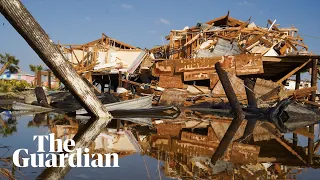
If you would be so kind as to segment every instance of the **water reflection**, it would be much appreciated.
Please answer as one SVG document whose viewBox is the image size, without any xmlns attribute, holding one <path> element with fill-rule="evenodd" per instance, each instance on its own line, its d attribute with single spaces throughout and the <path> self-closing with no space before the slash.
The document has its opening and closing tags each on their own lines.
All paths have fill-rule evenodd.
<svg viewBox="0 0 320 180">
<path fill-rule="evenodd" d="M 225 134 L 231 122 L 230 118 L 217 119 L 217 117 L 187 112 L 182 114 L 176 119 L 163 119 L 153 121 L 154 126 L 148 125 L 144 126 L 131 122 L 120 120 L 112 120 L 106 128 L 107 121 L 101 120 L 83 120 L 71 118 L 65 115 L 57 114 L 37 114 L 29 118 L 23 127 L 16 127 L 23 121 L 17 116 L 13 116 L 9 112 L 1 113 L 1 129 L 10 124 L 15 125 L 17 131 L 6 135 L 5 139 L 18 134 L 22 137 L 24 128 L 44 128 L 48 130 L 45 134 L 54 133 L 56 138 L 63 140 L 73 138 L 76 142 L 76 148 L 90 148 L 90 154 L 102 154 L 115 152 L 119 154 L 120 171 L 122 162 L 139 154 L 143 161 L 135 159 L 134 165 L 141 167 L 140 171 L 144 174 L 140 179 L 164 179 L 168 178 L 187 179 L 296 179 L 309 175 L 304 168 L 319 168 L 319 155 L 314 155 L 312 164 L 307 164 L 306 142 L 294 147 L 290 133 L 289 138 L 279 137 L 274 132 L 275 128 L 268 123 L 258 122 L 252 136 L 252 141 L 248 144 L 241 140 L 245 130 L 246 120 L 242 123 L 225 155 L 214 165 L 210 164 L 211 157 Z M 77 178 L 72 171 L 79 168 L 74 168 L 70 170 L 70 166 L 65 168 L 47 168 L 35 173 L 37 179 L 59 179 L 67 176 L 71 179 L 79 178 L 80 174 Z M 0 167 L 7 169 L 15 175 L 18 179 L 23 177 L 19 172 L 26 173 L 23 168 L 19 169 L 8 165 L 2 161 Z M 12 153 L 15 149 L 13 148 L 1 158 L 10 159 Z M 0 144 L 2 150 L 0 156 L 1 157 L 3 152 L 8 151 L 5 144 Z M 114 174 L 109 176 L 114 179 L 121 179 L 119 174 Z M 108 176 L 102 177 L 97 176 L 93 179 L 104 179 Z M 154 158 L 145 162 L 146 157 Z M 89 169 L 81 169 L 85 174 Z M 18 148 L 25 147 L 21 144 Z M 67 173 L 74 175 L 69 177 Z M 91 174 L 86 176 L 90 178 Z"/>
</svg>

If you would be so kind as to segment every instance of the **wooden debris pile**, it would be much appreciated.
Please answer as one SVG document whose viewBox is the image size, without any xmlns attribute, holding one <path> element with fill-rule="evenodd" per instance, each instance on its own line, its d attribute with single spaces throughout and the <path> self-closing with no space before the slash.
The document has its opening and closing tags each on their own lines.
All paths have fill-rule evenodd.
<svg viewBox="0 0 320 180">
<path fill-rule="evenodd" d="M 250 19 L 246 21 L 241 21 L 230 17 L 228 12 L 228 15 L 203 23 L 199 23 L 193 27 L 186 27 L 181 30 L 172 30 L 166 38 L 169 40 L 169 44 L 153 48 L 149 51 L 155 56 L 155 64 L 151 74 L 159 78 L 158 86 L 167 89 L 174 88 L 183 89 L 192 94 L 203 94 L 224 95 L 224 91 L 215 69 L 215 64 L 220 62 L 222 68 L 226 70 L 234 90 L 236 91 L 237 96 L 245 96 L 245 87 L 242 78 L 249 77 L 259 81 L 256 87 L 259 91 L 257 96 L 265 100 L 274 98 L 281 99 L 280 91 L 284 90 L 285 81 L 292 76 L 305 70 L 310 68 L 311 62 L 319 57 L 308 52 L 308 46 L 304 44 L 303 40 L 298 33 L 298 29 L 294 27 L 286 28 L 280 28 L 276 21 L 268 20 L 268 25 L 265 27 L 258 26 Z M 300 92 L 287 92 L 285 96 L 291 96 L 296 93 L 301 94 Z M 303 93 L 304 98 L 311 94 L 307 93 Z M 266 84 L 268 88 L 263 88 Z"/>
<path fill-rule="evenodd" d="M 190 28 L 186 27 L 182 30 L 172 30 L 166 38 L 170 41 L 169 45 L 154 48 L 150 50 L 155 53 L 155 58 L 168 58 L 172 59 L 189 58 L 202 58 L 220 56 L 243 54 L 260 54 L 264 56 L 295 55 L 308 54 L 308 46 L 303 43 L 303 38 L 300 37 L 298 33 L 298 29 L 294 27 L 284 28 L 280 28 L 276 21 L 268 20 L 268 27 L 262 27 L 258 26 L 250 19 L 245 22 L 230 17 L 228 12 L 228 15 L 203 23 L 199 23 L 195 26 Z"/>
</svg>

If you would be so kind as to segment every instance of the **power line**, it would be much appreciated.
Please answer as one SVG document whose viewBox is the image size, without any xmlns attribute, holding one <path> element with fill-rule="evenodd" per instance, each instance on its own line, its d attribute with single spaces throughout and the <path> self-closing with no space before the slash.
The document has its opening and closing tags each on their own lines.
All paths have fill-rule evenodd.
<svg viewBox="0 0 320 180">
<path fill-rule="evenodd" d="M 320 37 L 308 35 L 300 34 L 299 35 L 312 38 L 319 39 L 320 39 Z"/>
</svg>

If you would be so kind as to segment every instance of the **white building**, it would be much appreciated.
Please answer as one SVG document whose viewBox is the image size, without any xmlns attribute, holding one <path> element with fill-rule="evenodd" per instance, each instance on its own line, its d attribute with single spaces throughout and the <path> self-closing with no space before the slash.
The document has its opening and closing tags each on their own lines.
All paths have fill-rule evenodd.
<svg viewBox="0 0 320 180">
<path fill-rule="evenodd" d="M 295 90 L 296 81 L 291 79 L 289 79 L 286 81 L 285 88 L 287 90 Z M 302 80 L 300 82 L 299 89 L 311 87 L 311 83 L 310 81 Z"/>
</svg>

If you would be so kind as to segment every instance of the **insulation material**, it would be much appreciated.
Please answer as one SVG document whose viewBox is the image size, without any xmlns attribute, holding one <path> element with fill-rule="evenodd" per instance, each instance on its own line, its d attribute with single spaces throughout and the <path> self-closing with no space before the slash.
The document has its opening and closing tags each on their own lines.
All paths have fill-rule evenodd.
<svg viewBox="0 0 320 180">
<path fill-rule="evenodd" d="M 144 59 L 146 57 L 147 53 L 145 51 L 141 51 L 143 52 L 140 52 L 139 56 L 134 60 L 128 69 L 127 72 L 132 73 L 130 74 L 134 73 L 134 72 L 138 67 Z"/>
<path fill-rule="evenodd" d="M 106 52 L 99 52 L 98 55 L 98 60 L 99 64 L 93 68 L 96 70 L 106 68 L 110 68 L 118 70 L 125 72 L 130 68 L 131 72 L 135 70 L 139 65 L 143 59 L 144 55 L 145 57 L 145 52 L 141 50 L 120 50 L 110 49 Z"/>
<path fill-rule="evenodd" d="M 272 47 L 268 52 L 263 55 L 265 56 L 279 56 L 279 55 Z"/>
</svg>

